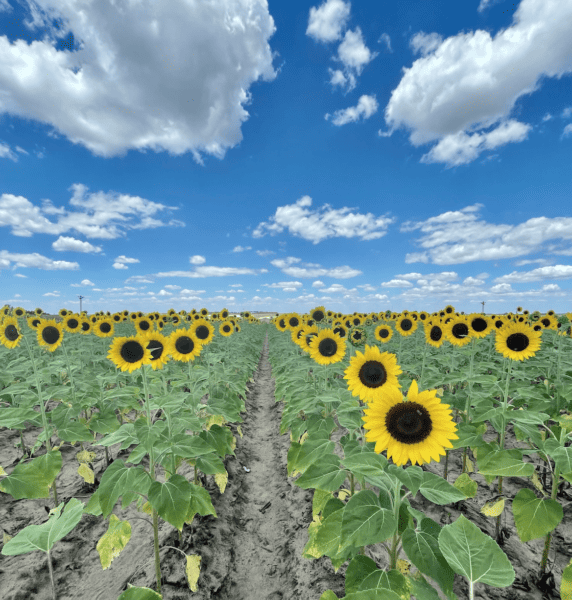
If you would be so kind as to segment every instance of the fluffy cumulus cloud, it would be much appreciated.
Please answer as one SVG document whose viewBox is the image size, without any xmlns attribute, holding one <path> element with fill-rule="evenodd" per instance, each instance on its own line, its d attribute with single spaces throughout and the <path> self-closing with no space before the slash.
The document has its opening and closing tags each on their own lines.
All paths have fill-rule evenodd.
<svg viewBox="0 0 572 600">
<path fill-rule="evenodd" d="M 157 219 L 150 219 L 152 215 L 165 210 L 178 210 L 178 207 L 172 207 L 127 194 L 96 192 L 88 194 L 86 185 L 74 184 L 67 190 L 73 192 L 69 204 L 71 208 L 55 207 L 49 199 L 42 199 L 42 207 L 36 206 L 25 197 L 5 193 L 0 195 L 0 227 L 9 227 L 13 235 L 21 237 L 29 237 L 39 233 L 60 236 L 53 246 L 58 251 L 70 250 L 84 252 L 100 252 L 101 248 L 60 234 L 74 231 L 88 238 L 115 239 L 125 235 L 125 230 L 134 229 L 146 229 L 160 227 L 184 227 L 184 223 L 174 219 L 164 222 Z"/>
<path fill-rule="evenodd" d="M 328 238 L 337 237 L 352 238 L 356 237 L 362 240 L 371 240 L 383 237 L 389 224 L 393 223 L 395 219 L 383 217 L 375 217 L 372 213 L 363 214 L 351 212 L 355 209 L 345 207 L 338 209 L 333 209 L 329 204 L 325 204 L 322 210 L 311 210 L 312 199 L 307 194 L 293 204 L 278 207 L 274 215 L 270 217 L 270 221 L 260 223 L 252 234 L 254 238 L 260 238 L 267 234 L 274 235 L 288 229 L 289 233 L 302 238 L 316 244 Z"/>
<path fill-rule="evenodd" d="M 420 222 L 406 221 L 401 228 L 402 232 L 420 230 L 423 234 L 416 242 L 428 251 L 406 254 L 405 263 L 421 262 L 445 265 L 467 263 L 482 260 L 493 260 L 514 258 L 545 250 L 558 254 L 572 254 L 570 250 L 560 250 L 555 245 L 544 248 L 543 244 L 552 240 L 559 239 L 569 243 L 572 239 L 572 218 L 568 217 L 549 218 L 545 217 L 533 218 L 517 225 L 497 225 L 478 219 L 478 211 L 483 205 L 478 203 L 456 211 L 449 211 Z"/>
<path fill-rule="evenodd" d="M 572 3 L 559 0 L 521 0 L 514 13 L 511 25 L 492 36 L 484 29 L 443 38 L 437 34 L 418 33 L 410 41 L 412 50 L 423 55 L 408 68 L 404 67 L 402 80 L 393 91 L 385 112 L 385 119 L 392 131 L 402 126 L 411 130 L 410 141 L 416 146 L 439 141 L 422 159 L 423 163 L 446 163 L 448 167 L 469 163 L 486 150 L 525 140 L 533 126 L 509 117 L 519 98 L 537 92 L 542 78 L 559 78 L 572 73 Z"/>
<path fill-rule="evenodd" d="M 123 2 L 86 2 L 82 0 L 34 0 L 29 7 L 33 18 L 25 23 L 29 29 L 47 28 L 43 39 L 29 43 L 21 38 L 11 44 L 7 37 L 0 37 L 0 88 L 2 92 L 2 108 L 17 116 L 47 123 L 74 143 L 83 145 L 95 155 L 103 157 L 123 156 L 131 149 L 155 148 L 177 156 L 191 150 L 196 163 L 202 164 L 201 151 L 223 159 L 227 149 L 242 141 L 241 125 L 250 115 L 243 107 L 252 100 L 246 90 L 260 78 L 271 82 L 277 75 L 272 66 L 273 57 L 268 40 L 277 31 L 266 0 L 219 0 L 215 2 L 182 2 L 178 0 Z M 72 31 L 79 47 L 76 51 L 56 51 L 56 38 L 66 37 Z M 57 29 L 51 19 L 60 19 Z M 0 6 L 7 13 L 10 7 Z"/>
</svg>

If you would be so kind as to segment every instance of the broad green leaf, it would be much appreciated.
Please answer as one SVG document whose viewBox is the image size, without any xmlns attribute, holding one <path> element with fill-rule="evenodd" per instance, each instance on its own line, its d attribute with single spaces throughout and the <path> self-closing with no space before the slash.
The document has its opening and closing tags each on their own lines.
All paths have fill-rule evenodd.
<svg viewBox="0 0 572 600">
<path fill-rule="evenodd" d="M 9 476 L 0 481 L 0 491 L 10 494 L 13 498 L 17 500 L 25 498 L 31 499 L 38 498 L 48 498 L 50 493 L 49 488 L 62 468 L 62 456 L 60 450 L 53 450 L 48 454 L 43 455 L 17 465 Z"/>
<path fill-rule="evenodd" d="M 403 549 L 409 560 L 423 573 L 436 581 L 444 592 L 449 595 L 453 590 L 454 573 L 440 550 L 438 541 L 436 537 L 424 531 L 418 532 L 412 529 L 406 529 L 402 536 L 402 543 Z"/>
<path fill-rule="evenodd" d="M 29 525 L 3 545 L 2 552 L 3 555 L 18 555 L 38 550 L 48 552 L 53 546 L 55 542 L 61 539 L 74 529 L 80 520 L 83 514 L 83 503 L 76 498 L 72 498 L 65 507 L 63 514 L 60 516 L 64 505 L 63 501 L 57 508 L 51 510 L 49 520 L 41 525 Z"/>
<path fill-rule="evenodd" d="M 362 490 L 352 496 L 343 510 L 341 537 L 340 545 L 344 547 L 350 544 L 357 547 L 379 543 L 389 539 L 395 532 L 397 528 L 397 522 L 392 512 L 381 507 L 379 500 L 375 493 L 370 490 Z"/>
<path fill-rule="evenodd" d="M 185 520 L 185 514 L 188 507 L 192 491 L 191 485 L 182 475 L 174 474 L 169 480 L 164 483 L 158 481 L 154 481 L 149 488 L 148 497 L 148 501 L 163 519 L 168 522 L 181 531 Z"/>
<path fill-rule="evenodd" d="M 322 457 L 320 464 L 312 464 L 303 475 L 294 482 L 299 488 L 306 489 L 313 488 L 328 491 L 336 491 L 344 482 L 348 474 L 346 470 L 338 468 L 340 460 L 338 456 L 334 454 L 327 454 Z"/>
<path fill-rule="evenodd" d="M 489 453 L 483 460 L 479 455 L 478 472 L 480 474 L 490 476 L 517 477 L 531 476 L 534 471 L 534 464 L 523 462 L 522 455 L 517 448 L 508 450 L 499 450 Z"/>
<path fill-rule="evenodd" d="M 496 587 L 506 587 L 512 584 L 515 578 L 515 572 L 506 555 L 492 538 L 486 535 L 475 525 L 461 514 L 455 522 L 442 528 L 438 540 L 441 552 L 453 570 L 464 577 L 472 584 L 479 582 Z"/>
<path fill-rule="evenodd" d="M 148 473 L 141 467 L 134 467 L 128 468 L 121 459 L 117 459 L 106 469 L 102 476 L 98 490 L 99 503 L 105 519 L 111 513 L 119 497 L 123 495 L 123 501 L 122 505 L 124 509 L 137 495 L 136 492 L 146 495 L 152 482 Z"/>
<path fill-rule="evenodd" d="M 554 530 L 563 519 L 563 508 L 557 501 L 550 498 L 537 498 L 533 491 L 525 488 L 521 488 L 512 501 L 512 509 L 516 527 L 520 540 L 524 542 L 543 537 L 550 532 Z"/>
</svg>

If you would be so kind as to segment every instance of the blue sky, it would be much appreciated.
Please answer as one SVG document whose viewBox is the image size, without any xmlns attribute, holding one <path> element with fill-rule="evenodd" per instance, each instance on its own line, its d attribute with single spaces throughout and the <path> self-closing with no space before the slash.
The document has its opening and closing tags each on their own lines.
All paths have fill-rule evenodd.
<svg viewBox="0 0 572 600">
<path fill-rule="evenodd" d="M 178 0 L 0 0 L 0 303 L 54 312 L 63 307 L 74 310 L 97 311 L 181 309 L 307 311 L 318 305 L 340 312 L 439 310 L 448 304 L 468 312 L 502 313 L 523 308 L 561 313 L 572 309 L 572 0 L 443 0 L 395 2 L 354 1 Z"/>
</svg>

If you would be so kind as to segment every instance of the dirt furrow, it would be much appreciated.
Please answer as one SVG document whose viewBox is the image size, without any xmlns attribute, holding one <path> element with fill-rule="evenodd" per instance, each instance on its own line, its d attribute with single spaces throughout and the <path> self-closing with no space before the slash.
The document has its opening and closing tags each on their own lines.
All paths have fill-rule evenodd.
<svg viewBox="0 0 572 600">
<path fill-rule="evenodd" d="M 301 557 L 304 546 L 308 542 L 307 529 L 312 520 L 312 491 L 299 489 L 287 475 L 287 453 L 290 445 L 289 432 L 281 436 L 279 432 L 282 403 L 275 403 L 274 387 L 268 355 L 268 339 L 266 338 L 258 369 L 246 398 L 246 412 L 241 427 L 244 437 L 237 436 L 236 459 L 230 457 L 225 461 L 229 476 L 228 487 L 222 496 L 213 490 L 214 504 L 219 518 L 209 517 L 203 519 L 193 538 L 193 552 L 203 555 L 202 570 L 198 591 L 192 598 L 215 598 L 223 600 L 302 600 L 319 598 L 323 591 L 330 588 L 343 597 L 344 578 L 341 572 L 335 573 L 328 558 L 310 561 Z"/>
</svg>

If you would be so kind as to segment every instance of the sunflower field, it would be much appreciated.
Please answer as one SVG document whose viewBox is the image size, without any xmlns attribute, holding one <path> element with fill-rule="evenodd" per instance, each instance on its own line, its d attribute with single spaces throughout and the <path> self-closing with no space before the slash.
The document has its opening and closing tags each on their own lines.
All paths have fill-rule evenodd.
<svg viewBox="0 0 572 600">
<path fill-rule="evenodd" d="M 248 312 L 233 317 L 228 310 L 155 313 L 76 314 L 61 308 L 57 317 L 5 307 L 0 311 L 0 524 L 3 534 L 0 586 L 5 600 L 83 597 L 89 600 L 177 598 L 306 598 L 360 600 L 495 598 L 572 598 L 572 401 L 572 316 L 518 309 L 509 315 L 462 314 L 449 305 L 439 312 L 335 313 L 320 305 L 306 314 L 279 314 L 264 325 Z M 45 557 L 46 570 L 31 567 L 40 550 Z M 124 565 L 130 551 L 133 569 L 127 573 L 113 564 Z M 147 521 L 147 529 L 134 530 L 132 519 Z M 135 573 L 150 561 L 152 572 Z"/>
</svg>

